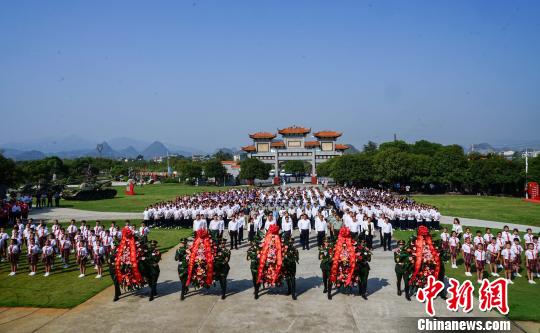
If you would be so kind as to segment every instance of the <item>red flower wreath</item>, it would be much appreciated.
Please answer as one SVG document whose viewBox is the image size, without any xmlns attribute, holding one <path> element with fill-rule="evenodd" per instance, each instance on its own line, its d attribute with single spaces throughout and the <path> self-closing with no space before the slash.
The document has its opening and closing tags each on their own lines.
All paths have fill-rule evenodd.
<svg viewBox="0 0 540 333">
<path fill-rule="evenodd" d="M 354 281 L 353 281 L 356 264 L 356 256 L 354 243 L 351 237 L 350 230 L 346 227 L 342 227 L 340 230 L 336 244 L 335 243 L 330 276 L 330 282 L 335 283 L 339 280 L 345 286 L 350 286 Z M 347 268 L 345 276 L 339 273 L 340 266 Z M 342 257 L 348 258 L 346 265 Z M 344 249 L 347 253 L 342 253 Z"/>
<path fill-rule="evenodd" d="M 138 268 L 139 250 L 133 231 L 128 227 L 124 227 L 122 230 L 122 238 L 117 251 L 117 255 L 115 259 L 115 272 L 117 280 L 121 286 L 130 288 L 132 287 L 136 288 L 142 286 L 145 282 Z"/>
<path fill-rule="evenodd" d="M 281 273 L 283 257 L 281 239 L 279 233 L 279 226 L 275 225 L 271 225 L 268 230 L 265 236 L 260 254 L 258 272 L 258 283 L 264 282 L 274 286 L 280 279 Z M 271 262 L 266 263 L 269 258 L 269 254 L 271 254 Z"/>
<path fill-rule="evenodd" d="M 206 278 L 204 282 L 207 287 L 211 286 L 213 282 L 214 268 L 214 262 L 213 243 L 206 229 L 201 229 L 196 232 L 195 237 L 196 237 L 191 247 L 189 258 L 188 269 L 188 277 L 185 285 L 189 285 L 191 281 L 193 273 L 193 269 L 198 256 L 198 248 L 202 245 L 204 249 L 204 256 L 206 263 Z"/>
<path fill-rule="evenodd" d="M 415 284 L 420 287 L 423 287 L 428 276 L 432 275 L 436 278 L 438 278 L 441 263 L 438 251 L 434 247 L 431 236 L 427 227 L 423 226 L 418 227 L 417 237 L 414 246 L 416 250 L 413 254 L 415 262 L 414 263 L 414 271 L 409 282 L 412 286 Z"/>
</svg>

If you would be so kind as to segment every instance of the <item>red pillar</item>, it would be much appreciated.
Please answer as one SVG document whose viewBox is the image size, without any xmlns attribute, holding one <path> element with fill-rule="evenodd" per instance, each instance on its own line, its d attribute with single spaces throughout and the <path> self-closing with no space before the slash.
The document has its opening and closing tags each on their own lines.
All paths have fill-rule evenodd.
<svg viewBox="0 0 540 333">
<path fill-rule="evenodd" d="M 317 176 L 316 175 L 312 175 L 311 178 L 311 183 L 312 185 L 316 185 L 318 182 Z"/>
<path fill-rule="evenodd" d="M 274 185 L 279 185 L 280 183 L 280 181 L 279 176 L 275 176 L 273 182 Z"/>
</svg>

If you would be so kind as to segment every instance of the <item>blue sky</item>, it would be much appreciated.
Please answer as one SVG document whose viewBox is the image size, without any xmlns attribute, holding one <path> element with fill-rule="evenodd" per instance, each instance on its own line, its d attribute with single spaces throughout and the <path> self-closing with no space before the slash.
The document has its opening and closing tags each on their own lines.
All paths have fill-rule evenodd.
<svg viewBox="0 0 540 333">
<path fill-rule="evenodd" d="M 272 131 L 292 124 L 343 131 L 342 141 L 360 146 L 369 140 L 380 142 L 392 139 L 394 133 L 408 141 L 426 139 L 444 143 L 522 143 L 540 139 L 540 1 L 197 1 L 113 2 L 0 2 L 0 113 L 2 121 L 0 142 L 75 134 L 97 141 L 120 136 L 162 141 L 209 150 L 216 147 L 243 145 L 249 143 L 248 133 L 260 130 Z"/>
</svg>

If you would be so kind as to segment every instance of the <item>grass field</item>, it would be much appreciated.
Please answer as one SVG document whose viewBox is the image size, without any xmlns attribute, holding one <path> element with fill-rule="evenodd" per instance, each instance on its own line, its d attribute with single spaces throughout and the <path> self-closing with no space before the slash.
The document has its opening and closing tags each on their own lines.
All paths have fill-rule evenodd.
<svg viewBox="0 0 540 333">
<path fill-rule="evenodd" d="M 540 226 L 540 204 L 525 202 L 519 198 L 484 196 L 460 195 L 418 195 L 413 197 L 416 201 L 433 205 L 439 208 L 443 215 L 458 217 L 462 217 L 521 224 L 527 225 Z"/>
<path fill-rule="evenodd" d="M 113 212 L 142 212 L 148 205 L 163 201 L 174 199 L 176 196 L 208 191 L 221 191 L 229 189 L 228 187 L 204 186 L 193 186 L 178 184 L 158 184 L 154 185 L 146 185 L 142 187 L 138 186 L 135 189 L 136 196 L 125 195 L 125 187 L 114 187 L 118 192 L 117 196 L 113 199 L 109 199 L 89 201 L 75 201 L 61 200 L 61 206 L 71 208 L 94 211 Z"/>
<path fill-rule="evenodd" d="M 509 286 L 508 298 L 510 309 L 508 317 L 513 320 L 519 320 L 540 322 L 540 314 L 538 308 L 540 297 L 540 279 L 536 279 L 537 285 L 532 285 L 527 282 L 526 274 L 526 270 L 522 264 L 523 270 L 520 272 L 523 277 L 513 279 L 514 284 Z M 450 263 L 445 263 L 445 271 L 447 276 L 455 278 L 462 282 L 467 279 L 471 280 L 475 287 L 475 296 L 473 312 L 476 312 L 480 317 L 482 312 L 478 308 L 478 293 L 479 285 L 476 281 L 476 273 L 474 263 L 471 271 L 474 276 L 470 277 L 465 276 L 465 269 L 460 254 L 457 261 L 458 269 L 452 269 Z M 412 231 L 394 231 L 394 239 L 402 239 L 407 241 L 409 237 L 416 233 Z M 487 266 L 483 276 L 491 281 L 495 279 L 488 276 Z M 435 239 L 439 239 L 440 232 L 433 232 L 432 235 Z M 484 232 L 481 228 L 470 227 L 473 233 L 478 229 Z M 499 230 L 492 228 L 492 233 L 496 234 Z M 504 278 L 504 271 L 498 273 Z M 451 226 L 447 226 L 450 230 Z"/>
<path fill-rule="evenodd" d="M 79 273 L 74 254 L 70 258 L 70 267 L 66 269 L 62 268 L 60 259 L 55 258 L 55 269 L 49 277 L 43 277 L 44 267 L 42 263 L 38 263 L 38 270 L 35 276 L 28 276 L 29 270 L 25 254 L 25 248 L 23 248 L 17 275 L 13 277 L 8 276 L 10 269 L 9 262 L 0 263 L 0 306 L 6 306 L 13 307 L 18 306 L 64 308 L 71 308 L 87 300 L 112 284 L 107 265 L 104 266 L 104 274 L 102 279 L 95 279 L 96 271 L 89 263 L 85 278 L 78 278 Z M 177 245 L 181 237 L 185 237 L 191 234 L 191 229 L 173 230 L 158 230 L 151 230 L 149 238 L 157 240 L 159 248 L 163 252 Z M 105 225 L 110 225 L 106 220 Z M 93 221 L 90 225 L 94 225 Z"/>
</svg>

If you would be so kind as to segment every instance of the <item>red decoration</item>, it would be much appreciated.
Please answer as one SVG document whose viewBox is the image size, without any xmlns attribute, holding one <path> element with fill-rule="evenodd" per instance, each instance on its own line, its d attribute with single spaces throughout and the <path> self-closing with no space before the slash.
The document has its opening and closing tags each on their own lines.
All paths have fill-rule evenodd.
<svg viewBox="0 0 540 333">
<path fill-rule="evenodd" d="M 411 285 L 415 284 L 420 287 L 424 286 L 427 280 L 428 276 L 433 276 L 437 279 L 439 275 L 441 262 L 438 252 L 433 244 L 431 236 L 427 227 L 423 226 L 419 226 L 417 234 L 417 237 L 414 244 L 413 253 L 415 259 L 414 270 L 410 280 Z"/>
<path fill-rule="evenodd" d="M 190 284 L 193 274 L 193 269 L 196 263 L 201 265 L 201 259 L 198 253 L 199 248 L 202 246 L 204 250 L 203 254 L 204 260 L 206 263 L 206 277 L 205 281 L 206 286 L 210 286 L 213 282 L 214 266 L 214 262 L 213 243 L 206 229 L 199 229 L 196 233 L 194 242 L 191 247 L 190 251 L 188 267 L 188 277 L 186 282 L 186 286 Z"/>
<path fill-rule="evenodd" d="M 350 286 L 353 282 L 354 273 L 356 265 L 356 256 L 354 243 L 351 237 L 349 228 L 345 227 L 341 227 L 334 250 L 332 262 L 332 267 L 330 273 L 330 282 L 335 283 L 339 280 L 346 286 Z M 342 268 L 346 268 L 346 275 L 344 281 L 339 272 L 340 266 Z"/>
<path fill-rule="evenodd" d="M 117 255 L 115 259 L 115 271 L 117 280 L 121 286 L 130 288 L 134 286 L 136 288 L 145 284 L 144 278 L 141 275 L 138 268 L 138 258 L 140 257 L 138 245 L 134 237 L 133 231 L 128 227 L 124 227 L 122 230 L 122 238 L 117 251 Z"/>
<path fill-rule="evenodd" d="M 273 285 L 277 284 L 280 280 L 281 276 L 282 263 L 283 257 L 281 239 L 279 233 L 279 226 L 275 225 L 271 225 L 268 230 L 265 236 L 259 260 L 258 275 L 258 283 L 264 282 Z"/>
</svg>

